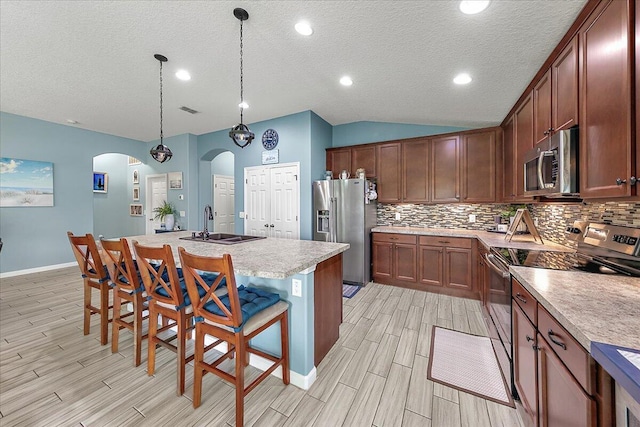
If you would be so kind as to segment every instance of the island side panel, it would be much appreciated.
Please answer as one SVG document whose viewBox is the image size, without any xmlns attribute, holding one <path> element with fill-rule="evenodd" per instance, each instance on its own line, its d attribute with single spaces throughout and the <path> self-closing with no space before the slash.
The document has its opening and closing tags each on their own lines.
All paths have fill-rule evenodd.
<svg viewBox="0 0 640 427">
<path fill-rule="evenodd" d="M 342 311 L 343 307 L 342 302 L 342 286 L 343 258 L 342 253 L 330 258 L 322 262 L 317 265 L 314 277 L 314 327 L 315 337 L 314 362 L 317 367 L 339 338 L 339 329 L 343 315 Z"/>
<path fill-rule="evenodd" d="M 285 279 L 272 279 L 257 277 L 236 275 L 236 281 L 238 285 L 242 284 L 260 288 L 272 292 L 278 293 L 281 299 L 288 302 L 290 306 L 288 311 L 290 370 L 292 374 L 291 383 L 305 389 L 304 383 L 310 385 L 315 377 L 313 356 L 314 344 L 313 322 L 314 276 L 313 271 L 306 274 L 296 274 Z M 273 325 L 251 340 L 251 345 L 272 355 L 280 355 L 280 325 Z M 292 286 L 292 279 L 299 279 L 302 283 L 302 297 L 293 296 L 291 292 Z M 298 378 L 295 374 L 299 374 L 301 383 L 297 382 Z"/>
</svg>

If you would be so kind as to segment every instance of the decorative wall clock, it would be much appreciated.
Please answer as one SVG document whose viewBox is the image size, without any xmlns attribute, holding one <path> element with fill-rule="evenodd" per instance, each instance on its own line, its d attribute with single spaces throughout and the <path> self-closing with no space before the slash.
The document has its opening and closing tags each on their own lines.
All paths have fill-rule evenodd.
<svg viewBox="0 0 640 427">
<path fill-rule="evenodd" d="M 279 139 L 278 134 L 274 129 L 268 129 L 263 133 L 262 138 L 262 143 L 263 147 L 267 150 L 271 150 L 275 148 L 277 146 L 278 142 Z"/>
</svg>

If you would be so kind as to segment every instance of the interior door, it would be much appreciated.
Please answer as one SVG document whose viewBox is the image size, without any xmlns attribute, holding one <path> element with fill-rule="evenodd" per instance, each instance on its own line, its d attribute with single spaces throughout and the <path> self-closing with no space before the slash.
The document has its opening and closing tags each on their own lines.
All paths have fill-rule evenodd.
<svg viewBox="0 0 640 427">
<path fill-rule="evenodd" d="M 269 234 L 269 204 L 270 198 L 268 193 L 270 188 L 269 169 L 261 166 L 256 168 L 245 168 L 245 222 L 244 233 L 248 235 L 262 236 L 267 237 Z"/>
<path fill-rule="evenodd" d="M 245 234 L 262 236 L 299 239 L 299 164 L 288 164 L 290 165 L 264 166 L 245 168 Z"/>
<path fill-rule="evenodd" d="M 154 219 L 154 215 L 153 210 L 162 205 L 163 201 L 167 200 L 167 174 L 161 174 L 159 175 L 150 175 L 146 177 L 146 188 L 147 188 L 145 204 L 145 209 L 147 220 L 145 234 L 154 234 L 156 229 L 160 228 L 161 221 L 158 219 Z"/>
<path fill-rule="evenodd" d="M 298 168 L 296 164 L 291 166 L 277 167 L 270 169 L 270 221 L 269 225 L 270 229 L 270 236 L 280 238 L 295 239 L 299 239 L 299 222 L 298 218 L 299 204 Z"/>
<path fill-rule="evenodd" d="M 213 230 L 216 232 L 229 233 L 233 233 L 235 230 L 234 193 L 234 177 L 223 175 L 213 175 L 213 196 L 214 226 Z"/>
</svg>

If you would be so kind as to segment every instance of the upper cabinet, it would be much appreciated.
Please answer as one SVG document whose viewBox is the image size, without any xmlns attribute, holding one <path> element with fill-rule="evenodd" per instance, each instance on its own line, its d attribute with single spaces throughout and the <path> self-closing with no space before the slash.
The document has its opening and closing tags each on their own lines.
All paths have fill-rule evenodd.
<svg viewBox="0 0 640 427">
<path fill-rule="evenodd" d="M 581 69 L 580 98 L 580 193 L 582 198 L 604 198 L 633 196 L 637 194 L 636 177 L 636 160 L 633 156 L 635 147 L 635 140 L 632 134 L 632 87 L 631 82 L 633 62 L 630 47 L 632 40 L 629 22 L 631 2 L 615 0 L 617 1 L 602 1 L 579 30 Z"/>
<path fill-rule="evenodd" d="M 522 102 L 515 111 L 513 122 L 514 130 L 514 139 L 513 144 L 514 150 L 515 194 L 514 201 L 529 200 L 533 198 L 524 196 L 524 156 L 526 152 L 533 148 L 534 144 L 533 139 L 533 96 L 531 92 Z"/>
<path fill-rule="evenodd" d="M 409 141 L 402 143 L 402 160 L 401 164 L 402 174 L 402 196 L 404 202 L 417 203 L 426 203 L 430 201 L 429 168 L 430 140 L 425 138 Z"/>
<path fill-rule="evenodd" d="M 490 131 L 465 134 L 462 135 L 461 145 L 462 165 L 461 169 L 462 197 L 462 201 L 466 203 L 496 202 L 496 168 L 497 138 L 495 129 Z"/>
<path fill-rule="evenodd" d="M 510 203 L 516 199 L 515 189 L 516 184 L 515 173 L 516 168 L 515 165 L 516 157 L 515 159 L 514 132 L 514 115 L 504 124 L 503 129 L 503 193 L 502 198 L 504 202 Z"/>
<path fill-rule="evenodd" d="M 402 193 L 401 186 L 402 182 L 401 175 L 401 156 L 402 146 L 400 142 L 393 142 L 381 144 L 376 146 L 377 166 L 377 183 L 378 201 L 382 203 L 396 203 L 402 201 Z"/>
<path fill-rule="evenodd" d="M 342 170 L 346 170 L 351 177 L 355 179 L 357 169 L 364 168 L 367 178 L 371 178 L 376 176 L 376 149 L 375 145 L 370 144 L 350 147 L 344 147 L 326 150 L 326 170 L 332 171 L 334 180 L 338 178 Z"/>
<path fill-rule="evenodd" d="M 560 130 L 572 127 L 578 123 L 578 38 L 574 37 L 534 87 L 533 92 L 533 143 L 536 144 L 545 140 L 552 134 Z"/>
<path fill-rule="evenodd" d="M 448 136 L 432 139 L 431 152 L 431 201 L 437 203 L 457 202 L 460 201 L 460 138 L 457 134 Z"/>
</svg>

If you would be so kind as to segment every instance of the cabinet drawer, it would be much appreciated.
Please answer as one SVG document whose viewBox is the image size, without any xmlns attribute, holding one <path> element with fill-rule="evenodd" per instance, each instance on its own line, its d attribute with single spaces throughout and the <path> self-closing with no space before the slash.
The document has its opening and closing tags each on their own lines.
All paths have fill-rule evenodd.
<svg viewBox="0 0 640 427">
<path fill-rule="evenodd" d="M 438 246 L 450 247 L 459 248 L 471 248 L 472 244 L 471 239 L 467 238 L 447 237 L 439 236 L 420 236 L 419 245 Z"/>
<path fill-rule="evenodd" d="M 548 344 L 588 394 L 593 394 L 592 385 L 594 384 L 589 354 L 566 330 L 559 322 L 540 305 L 538 307 L 538 330 Z"/>
<path fill-rule="evenodd" d="M 388 233 L 373 233 L 373 242 L 387 242 L 394 243 L 413 244 L 415 245 L 417 241 L 417 236 L 415 235 L 396 234 Z"/>
<path fill-rule="evenodd" d="M 538 324 L 537 319 L 537 301 L 513 276 L 511 280 L 512 284 L 512 295 L 513 299 L 522 309 L 535 327 Z"/>
</svg>

